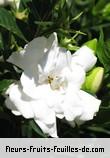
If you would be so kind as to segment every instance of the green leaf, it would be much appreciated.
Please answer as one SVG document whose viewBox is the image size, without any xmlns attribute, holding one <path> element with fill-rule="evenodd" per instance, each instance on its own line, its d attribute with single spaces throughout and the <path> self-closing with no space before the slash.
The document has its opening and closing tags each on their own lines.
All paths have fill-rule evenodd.
<svg viewBox="0 0 110 158">
<path fill-rule="evenodd" d="M 82 16 L 83 12 L 80 12 L 79 14 L 74 17 L 71 21 L 71 23 L 76 20 Z"/>
<path fill-rule="evenodd" d="M 47 137 L 42 131 L 39 127 L 34 121 L 35 120 L 30 120 L 30 122 L 29 123 L 33 130 L 42 137 L 46 138 Z"/>
<path fill-rule="evenodd" d="M 15 17 L 10 14 L 12 13 L 9 13 L 6 9 L 2 8 L 0 8 L 0 26 L 11 32 L 16 35 L 20 38 L 26 41 L 25 37 L 24 36 L 20 30 L 16 23 L 16 21 Z"/>
<path fill-rule="evenodd" d="M 96 126 L 98 127 L 93 126 L 89 127 L 86 128 L 94 132 L 105 133 L 109 135 L 110 135 L 110 131 L 101 127 Z"/>
<path fill-rule="evenodd" d="M 106 5 L 102 11 L 102 16 L 106 19 L 110 20 L 110 3 L 106 4 Z"/>
<path fill-rule="evenodd" d="M 53 22 L 49 21 L 35 21 L 35 24 L 43 26 L 49 26 L 53 25 Z"/>
<path fill-rule="evenodd" d="M 32 136 L 32 130 L 31 126 L 28 125 L 30 124 L 24 124 L 26 123 L 23 124 L 21 130 L 22 128 L 21 133 L 22 131 L 22 136 L 25 137 L 31 138 Z"/>
<path fill-rule="evenodd" d="M 97 46 L 96 53 L 99 59 L 99 60 L 103 65 L 105 69 L 105 73 L 106 72 L 110 71 L 110 48 L 107 47 L 107 43 L 104 42 L 104 35 L 102 30 L 101 29 L 99 40 L 97 44 Z"/>
<path fill-rule="evenodd" d="M 13 80 L 9 80 L 5 79 L 6 80 L 1 80 L 0 83 L 0 93 L 6 91 L 6 90 L 9 86 L 9 85 L 13 83 Z"/>
<path fill-rule="evenodd" d="M 28 9 L 28 3 L 33 1 L 31 0 L 21 0 L 20 2 L 19 11 L 22 11 L 26 9 L 27 7 Z"/>
<path fill-rule="evenodd" d="M 99 0 L 95 6 L 94 5 L 93 11 L 93 15 L 96 15 L 101 13 L 102 11 L 102 10 L 107 2 L 104 0 Z"/>
<path fill-rule="evenodd" d="M 100 124 L 110 121 L 110 108 L 109 107 L 105 109 L 100 109 L 100 110 L 97 115 L 96 118 L 96 122 Z M 106 107 L 107 107 L 107 106 L 106 105 Z M 103 117 L 102 118 L 102 116 L 103 116 Z"/>
</svg>

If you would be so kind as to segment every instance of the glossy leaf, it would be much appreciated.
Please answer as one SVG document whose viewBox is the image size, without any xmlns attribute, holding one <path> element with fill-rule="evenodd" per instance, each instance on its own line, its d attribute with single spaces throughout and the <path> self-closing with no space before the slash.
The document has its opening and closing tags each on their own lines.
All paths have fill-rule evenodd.
<svg viewBox="0 0 110 158">
<path fill-rule="evenodd" d="M 20 38 L 26 41 L 25 37 L 24 36 L 20 30 L 16 23 L 16 21 L 14 17 L 14 16 L 11 15 L 11 13 L 9 13 L 6 9 L 2 8 L 0 8 L 0 26 L 11 32 L 16 35 Z"/>
</svg>

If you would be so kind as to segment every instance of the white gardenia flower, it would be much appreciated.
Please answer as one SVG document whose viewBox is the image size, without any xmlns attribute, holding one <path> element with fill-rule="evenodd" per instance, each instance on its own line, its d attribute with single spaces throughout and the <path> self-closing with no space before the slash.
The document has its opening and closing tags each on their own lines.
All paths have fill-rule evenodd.
<svg viewBox="0 0 110 158">
<path fill-rule="evenodd" d="M 20 4 L 20 0 L 0 0 L 0 6 L 12 5 L 11 6 L 18 9 Z"/>
<path fill-rule="evenodd" d="M 97 99 L 89 94 L 81 90 L 81 87 L 85 80 L 85 76 L 86 72 L 92 68 L 95 64 L 97 60 L 91 49 L 86 46 L 82 47 L 72 55 L 70 52 L 58 46 L 57 35 L 55 32 L 49 38 L 41 37 L 36 38 L 24 47 L 24 49 L 20 52 L 16 52 L 11 55 L 8 61 L 14 64 L 24 70 L 21 76 L 20 80 L 17 84 L 13 84 L 8 88 L 7 92 L 8 96 L 6 100 L 6 106 L 16 115 L 21 115 L 25 118 L 33 118 L 38 125 L 39 125 L 43 132 L 48 134 L 53 137 L 57 137 L 56 121 L 56 117 L 60 118 L 60 119 L 64 118 L 74 127 L 75 122 L 80 123 L 80 122 L 93 119 L 94 116 L 98 111 L 101 101 Z"/>
</svg>

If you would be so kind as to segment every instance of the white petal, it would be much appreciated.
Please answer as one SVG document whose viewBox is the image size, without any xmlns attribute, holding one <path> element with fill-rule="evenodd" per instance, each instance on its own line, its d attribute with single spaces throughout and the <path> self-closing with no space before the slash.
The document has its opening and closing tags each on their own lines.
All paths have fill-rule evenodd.
<svg viewBox="0 0 110 158">
<path fill-rule="evenodd" d="M 64 114 L 62 112 L 61 114 L 57 113 L 56 116 L 57 118 L 62 119 L 64 118 Z"/>
<path fill-rule="evenodd" d="M 23 88 L 23 90 L 27 95 L 31 96 L 31 92 L 33 95 L 33 90 L 37 88 L 35 87 L 37 87 L 39 83 L 38 82 L 39 76 L 38 78 L 37 68 L 35 67 L 31 68 L 33 69 L 30 68 L 25 70 L 22 74 L 20 80 L 21 84 Z"/>
<path fill-rule="evenodd" d="M 54 93 L 50 86 L 50 84 L 45 84 L 45 83 L 40 85 L 38 82 L 38 73 L 37 73 L 35 68 L 31 69 L 33 70 L 29 69 L 28 69 L 23 72 L 21 76 L 21 79 L 20 80 L 23 88 L 23 92 L 27 94 L 29 96 L 34 99 L 39 99 L 49 97 L 51 98 L 53 95 L 54 99 L 57 94 L 56 91 L 54 95 L 53 93 Z M 51 99 L 50 100 L 51 102 Z"/>
<path fill-rule="evenodd" d="M 56 59 L 55 69 L 57 72 L 61 72 L 62 69 L 67 66 L 69 67 L 71 63 L 72 57 L 70 52 L 63 48 L 58 47 L 60 48 L 58 48 L 59 53 Z"/>
<path fill-rule="evenodd" d="M 49 108 L 45 100 L 39 100 L 35 103 L 37 104 L 32 104 L 32 106 L 34 113 L 35 117 L 35 121 L 40 127 L 44 133 L 48 134 L 53 137 L 57 137 L 56 121 L 55 112 L 54 113 L 53 109 Z"/>
<path fill-rule="evenodd" d="M 34 83 L 31 87 L 31 85 L 23 87 L 23 92 L 27 94 L 29 96 L 34 99 L 41 99 L 45 98 L 50 95 L 51 95 L 51 89 L 49 84 L 43 84 L 38 86 L 34 86 Z M 27 84 L 28 85 L 28 81 Z"/>
<path fill-rule="evenodd" d="M 72 68 L 66 67 L 64 68 L 61 73 L 62 73 L 62 77 L 63 76 L 67 79 L 68 83 L 73 84 L 75 88 L 76 86 L 79 90 L 80 89 L 85 80 L 85 74 L 84 70 L 81 66 L 74 64 L 70 67 Z"/>
<path fill-rule="evenodd" d="M 44 100 L 38 100 L 36 104 L 37 105 L 33 104 L 32 107 L 34 112 L 35 118 L 36 123 L 39 125 L 43 132 L 50 135 L 50 136 L 54 136 L 56 135 L 57 137 L 56 130 L 57 132 L 56 127 L 56 121 L 55 112 L 50 108 L 48 106 L 45 101 L 46 100 L 42 101 Z"/>
<path fill-rule="evenodd" d="M 61 70 L 64 66 L 68 66 L 66 65 L 71 63 L 71 61 L 72 57 L 70 52 L 65 49 L 58 46 L 57 34 L 56 36 L 55 32 L 53 35 L 55 36 L 55 39 L 53 43 L 50 48 L 45 54 L 41 61 L 40 65 L 45 73 L 54 72 L 54 71 L 57 72 L 61 71 Z"/>
<path fill-rule="evenodd" d="M 64 118 L 63 107 L 62 109 L 62 104 L 64 100 L 64 96 L 62 92 L 59 90 L 51 90 L 51 91 L 50 95 L 48 92 L 49 95 L 48 96 L 47 95 L 45 99 L 48 105 L 48 107 L 52 108 L 52 109 L 55 113 L 56 116 L 61 119 Z"/>
<path fill-rule="evenodd" d="M 79 86 L 81 89 L 81 87 L 85 80 L 85 74 L 86 76 L 85 72 L 81 66 L 74 64 L 72 66 L 72 81 L 73 81 L 75 85 Z"/>
<path fill-rule="evenodd" d="M 8 98 L 5 100 L 5 103 L 6 107 L 10 109 L 11 110 L 17 111 L 17 108 L 16 107 L 10 99 L 11 98 L 6 97 Z"/>
<path fill-rule="evenodd" d="M 36 101 L 36 103 L 35 105 L 34 101 L 32 105 L 31 105 L 34 112 L 34 114 L 35 118 L 43 122 L 48 125 L 54 124 L 56 120 L 55 116 L 55 112 L 50 108 L 48 106 L 46 102 L 44 101 L 46 100 L 40 100 Z"/>
<path fill-rule="evenodd" d="M 58 45 L 57 33 L 55 32 L 53 33 L 49 36 L 49 37 L 46 42 L 46 47 L 45 52 L 46 52 L 52 48 L 50 47 L 54 47 Z"/>
<path fill-rule="evenodd" d="M 5 104 L 8 109 L 12 110 L 12 112 L 13 114 L 18 116 L 22 114 L 17 110 L 17 108 L 16 107 L 11 100 L 7 97 L 6 101 L 5 99 Z"/>
<path fill-rule="evenodd" d="M 67 92 L 66 96 L 65 94 L 64 104 L 62 105 L 64 109 L 64 115 L 67 121 L 69 121 L 69 123 L 72 127 L 73 125 L 74 127 L 75 123 L 81 125 L 79 124 L 85 123 L 83 122 L 89 120 L 93 119 L 93 118 L 98 111 L 99 109 L 99 107 L 101 103 L 102 102 L 91 95 L 81 90 L 76 90 L 72 92 L 72 89 L 69 89 Z"/>
<path fill-rule="evenodd" d="M 23 86 L 23 92 L 29 96 L 34 99 L 41 99 L 46 100 L 46 103 L 47 101 L 49 107 L 51 107 L 59 105 L 63 98 L 62 99 L 62 95 L 60 91 L 58 90 L 52 90 L 50 84 L 47 84 L 35 85 L 35 83 L 33 79 L 34 78 L 30 78 L 23 73 L 21 78 L 21 82 Z M 60 111 L 57 109 L 61 109 L 58 107 L 54 109 L 56 109 L 56 111 Z"/>
<path fill-rule="evenodd" d="M 82 108 L 80 106 L 81 102 L 80 102 L 77 92 L 79 91 L 72 89 L 72 86 L 70 86 L 70 87 L 67 91 L 67 93 L 64 97 L 64 103 L 62 105 L 64 111 L 64 115 L 66 119 L 66 120 L 71 121 L 73 121 L 76 117 L 80 116 L 82 112 Z"/>
<path fill-rule="evenodd" d="M 41 63 L 40 64 L 45 74 L 46 73 L 53 72 L 53 73 L 61 71 L 62 68 L 67 65 L 67 55 L 70 53 L 66 53 L 68 52 L 64 49 L 60 48 L 59 47 L 55 45 L 55 47 L 52 47 L 45 55 L 42 59 Z"/>
<path fill-rule="evenodd" d="M 17 116 L 20 116 L 22 114 L 18 111 L 16 111 L 12 110 L 12 113 Z"/>
<path fill-rule="evenodd" d="M 92 50 L 93 49 L 91 49 L 86 46 L 83 46 L 74 53 L 76 54 L 73 54 L 72 61 L 72 63 L 75 63 L 83 67 L 86 72 L 90 70 L 96 63 L 97 59 L 94 54 Z"/>
<path fill-rule="evenodd" d="M 15 52 L 9 57 L 8 62 L 10 62 L 23 69 L 27 69 L 28 68 L 32 65 L 33 65 L 39 61 L 43 55 L 46 43 L 46 38 L 42 37 L 37 37 L 39 38 L 36 38 L 33 40 L 28 44 L 24 47 L 24 49 L 19 52 Z"/>
<path fill-rule="evenodd" d="M 46 124 L 41 121 L 37 120 L 34 121 L 39 125 L 39 126 L 45 134 L 49 134 L 52 138 L 53 137 L 57 138 L 58 136 L 57 135 L 56 124 L 54 124 L 51 126 L 46 125 Z"/>
<path fill-rule="evenodd" d="M 80 117 L 79 116 L 79 120 L 80 120 L 84 121 L 93 119 L 93 118 L 98 111 L 99 109 L 99 107 L 101 103 L 102 102 L 91 95 L 81 90 L 79 92 L 79 96 L 82 103 L 83 112 L 82 113 Z"/>
<path fill-rule="evenodd" d="M 30 99 L 29 97 L 24 94 L 23 93 L 21 87 L 18 85 L 14 85 L 10 87 L 9 86 L 8 92 L 9 96 L 9 100 L 12 102 L 12 106 L 16 106 L 14 107 L 16 108 L 11 107 L 11 106 L 9 106 L 10 110 L 12 108 L 12 110 L 17 111 L 18 111 L 26 118 L 33 118 L 34 116 L 34 114 L 30 105 L 31 100 Z M 7 105 L 8 107 L 8 104 Z"/>
<path fill-rule="evenodd" d="M 75 118 L 81 115 L 82 109 L 80 108 L 74 107 L 75 104 L 75 106 L 78 105 L 74 103 L 74 105 L 72 104 L 73 105 L 68 105 L 68 108 L 67 105 L 64 111 L 64 115 L 66 120 L 71 121 L 75 120 Z"/>
<path fill-rule="evenodd" d="M 51 35 L 50 38 L 40 37 L 34 39 L 29 43 L 25 46 L 23 50 L 19 52 L 15 52 L 9 57 L 8 62 L 10 62 L 14 64 L 23 69 L 27 69 L 34 65 L 37 65 L 43 56 L 46 50 L 47 51 L 50 47 L 56 40 L 56 35 L 55 33 Z"/>
</svg>

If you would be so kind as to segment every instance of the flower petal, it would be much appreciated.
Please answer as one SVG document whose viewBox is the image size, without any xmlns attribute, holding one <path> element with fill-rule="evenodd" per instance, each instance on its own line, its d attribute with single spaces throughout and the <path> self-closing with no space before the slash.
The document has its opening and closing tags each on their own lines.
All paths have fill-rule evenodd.
<svg viewBox="0 0 110 158">
<path fill-rule="evenodd" d="M 34 39 L 24 47 L 24 49 L 19 52 L 15 52 L 11 55 L 7 61 L 10 62 L 23 69 L 27 69 L 31 66 L 38 64 L 45 52 L 46 51 L 51 48 L 49 47 L 55 42 L 56 38 L 56 37 L 55 33 L 51 35 L 48 39 L 44 37 L 39 37 Z"/>
<path fill-rule="evenodd" d="M 41 121 L 35 119 L 35 121 L 39 126 L 45 134 L 49 134 L 52 138 L 53 137 L 57 138 L 58 136 L 57 135 L 56 124 L 54 124 L 51 126 L 46 125 L 46 124 Z"/>
<path fill-rule="evenodd" d="M 27 94 L 29 96 L 34 99 L 41 99 L 42 97 L 42 99 L 49 95 L 50 93 L 51 95 L 51 91 L 50 86 L 49 84 L 44 84 L 36 86 L 33 78 L 30 78 L 23 73 L 22 78 L 21 76 L 21 81 L 23 88 L 23 92 Z"/>
<path fill-rule="evenodd" d="M 7 107 L 8 108 L 12 110 L 17 111 L 17 108 L 16 107 L 10 99 L 10 98 L 7 97 L 5 101 L 5 103 Z"/>
<path fill-rule="evenodd" d="M 47 60 L 44 68 L 44 72 L 49 73 L 47 72 L 59 73 L 66 65 L 67 67 L 67 64 L 71 63 L 71 55 L 69 51 L 68 52 L 64 49 L 57 46 L 57 47 L 52 48 L 48 53 L 47 56 Z"/>
<path fill-rule="evenodd" d="M 92 49 L 91 49 L 86 46 L 83 46 L 74 53 L 76 54 L 73 54 L 72 61 L 72 63 L 75 63 L 83 67 L 86 72 L 90 70 L 96 63 L 97 59 L 93 53 Z"/>
<path fill-rule="evenodd" d="M 64 104 L 63 102 L 62 107 L 64 111 L 64 115 L 66 119 L 66 120 L 71 121 L 72 121 L 77 117 L 81 115 L 82 111 L 82 107 L 80 107 L 81 103 L 79 99 L 79 97 L 77 93 L 78 93 L 78 90 L 75 89 L 75 90 L 71 87 L 73 86 L 70 86 L 67 91 L 66 95 L 64 97 Z"/>
<path fill-rule="evenodd" d="M 63 48 L 58 47 L 60 48 L 58 48 L 59 53 L 56 59 L 55 70 L 57 72 L 61 72 L 61 71 L 63 68 L 68 66 L 69 68 L 71 63 L 72 57 L 70 52 Z"/>
<path fill-rule="evenodd" d="M 22 90 L 20 86 L 16 84 L 16 86 L 14 83 L 13 85 L 9 87 L 8 91 L 9 97 L 10 102 L 9 103 L 7 99 L 6 104 L 6 106 L 12 110 L 13 111 L 17 111 L 21 113 L 25 118 L 33 118 L 34 116 L 34 114 L 30 105 L 31 100 L 30 99 L 29 97 L 24 94 L 23 94 Z M 9 104 L 12 103 L 12 105 Z"/>
<path fill-rule="evenodd" d="M 12 110 L 12 113 L 17 116 L 20 116 L 22 114 L 18 111 Z"/>
<path fill-rule="evenodd" d="M 67 67 L 65 67 L 62 71 L 62 76 L 64 76 L 67 80 L 69 84 L 73 84 L 75 88 L 76 86 L 79 90 L 80 89 L 85 80 L 85 74 L 84 70 L 80 65 L 72 64 L 71 68 Z"/>
<path fill-rule="evenodd" d="M 35 103 L 37 104 L 32 104 L 32 108 L 34 112 L 35 117 L 34 117 L 36 122 L 40 127 L 43 131 L 43 132 L 48 134 L 52 136 L 55 135 L 53 136 L 57 136 L 56 131 L 57 131 L 56 128 L 56 121 L 55 112 L 50 108 L 48 106 L 45 101 L 46 100 L 39 100 Z"/>
<path fill-rule="evenodd" d="M 35 118 L 42 121 L 43 122 L 48 125 L 50 125 L 54 123 L 55 123 L 55 112 L 50 108 L 48 106 L 45 100 L 37 100 L 35 105 L 34 101 L 32 105 L 31 103 L 32 109 L 33 109 Z"/>
<path fill-rule="evenodd" d="M 48 103 L 49 107 L 50 107 L 54 110 L 57 117 L 61 119 L 64 118 L 64 113 L 62 105 L 64 101 L 64 96 L 63 92 L 62 92 L 59 90 L 54 91 L 56 90 L 52 91 L 51 96 L 48 97 Z"/>
<path fill-rule="evenodd" d="M 32 97 L 34 95 L 33 91 L 35 90 L 33 89 L 36 89 L 39 83 L 38 82 L 39 77 L 37 71 L 36 67 L 31 68 L 33 69 L 30 68 L 25 70 L 22 74 L 20 80 L 21 84 L 23 88 L 24 94 L 25 92 L 28 96 Z"/>
<path fill-rule="evenodd" d="M 82 113 L 80 117 L 79 116 L 79 120 L 80 120 L 84 121 L 93 119 L 93 118 L 98 111 L 99 109 L 99 105 L 100 107 L 101 101 L 98 99 L 97 99 L 91 95 L 81 90 L 79 92 L 79 96 L 82 103 L 83 112 Z"/>
<path fill-rule="evenodd" d="M 54 40 L 53 43 L 51 42 L 50 41 L 51 45 L 49 44 L 50 49 L 47 50 L 44 55 L 42 59 L 39 64 L 40 66 L 40 68 L 44 74 L 55 73 L 57 72 L 58 74 L 62 69 L 63 68 L 71 63 L 71 61 L 72 57 L 70 52 L 65 49 L 58 46 L 58 42 L 57 35 L 56 33 L 53 33 L 50 37 L 48 40 L 48 43 L 52 37 L 52 35 L 54 36 Z"/>
</svg>

